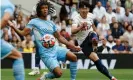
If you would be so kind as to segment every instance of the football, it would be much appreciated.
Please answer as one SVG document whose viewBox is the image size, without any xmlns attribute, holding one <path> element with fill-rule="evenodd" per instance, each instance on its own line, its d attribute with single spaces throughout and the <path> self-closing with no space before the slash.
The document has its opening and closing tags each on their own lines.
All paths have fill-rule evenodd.
<svg viewBox="0 0 133 80">
<path fill-rule="evenodd" d="M 55 37 L 52 35 L 50 34 L 46 34 L 42 37 L 41 42 L 42 40 L 42 45 L 46 48 L 50 48 L 54 46 L 55 44 Z"/>
</svg>

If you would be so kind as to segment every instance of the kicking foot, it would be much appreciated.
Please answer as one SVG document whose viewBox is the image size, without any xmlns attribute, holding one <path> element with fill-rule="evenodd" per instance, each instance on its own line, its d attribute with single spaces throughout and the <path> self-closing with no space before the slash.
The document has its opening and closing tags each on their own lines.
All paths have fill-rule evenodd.
<svg viewBox="0 0 133 80">
<path fill-rule="evenodd" d="M 29 73 L 28 74 L 28 75 L 33 76 L 40 74 L 39 68 L 37 67 L 36 67 Z"/>
</svg>

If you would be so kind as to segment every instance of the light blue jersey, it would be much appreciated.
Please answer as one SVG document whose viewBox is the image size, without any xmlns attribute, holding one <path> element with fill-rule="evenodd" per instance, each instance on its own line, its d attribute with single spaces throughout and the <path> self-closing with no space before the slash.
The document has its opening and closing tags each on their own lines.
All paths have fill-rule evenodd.
<svg viewBox="0 0 133 80">
<path fill-rule="evenodd" d="M 52 35 L 57 31 L 57 27 L 56 26 L 52 21 L 44 20 L 43 20 L 39 18 L 34 18 L 36 19 L 32 19 L 28 24 L 27 27 L 31 29 L 33 34 L 35 38 L 36 43 L 37 43 L 36 47 L 39 47 L 39 53 L 42 60 L 50 71 L 52 71 L 55 67 L 59 66 L 58 60 L 59 61 L 65 61 L 66 59 L 66 55 L 68 51 L 68 49 L 64 48 L 61 47 L 56 45 L 51 48 L 46 48 L 42 46 L 41 37 L 42 37 L 46 34 L 52 34 Z"/>
<path fill-rule="evenodd" d="M 15 8 L 13 4 L 8 0 L 0 0 L 1 4 L 0 5 L 1 12 L 0 17 L 1 20 L 2 18 L 3 17 L 5 12 L 11 13 L 9 14 L 12 15 L 13 13 Z M 4 31 L 0 30 L 0 34 L 1 32 L 0 37 L 2 37 L 3 33 L 3 32 Z"/>
<path fill-rule="evenodd" d="M 33 31 L 33 32 L 35 39 L 36 43 L 37 41 L 37 45 L 39 48 L 39 53 L 44 55 L 45 57 L 45 55 L 50 56 L 54 53 L 56 53 L 54 51 L 56 47 L 55 46 L 51 48 L 47 48 L 43 47 L 41 41 L 40 42 L 41 37 L 42 37 L 46 34 L 53 34 L 51 35 L 55 34 L 53 33 L 57 31 L 57 27 L 55 25 L 52 21 L 49 21 L 43 20 L 39 18 L 34 18 L 36 19 L 32 19 L 28 24 L 27 27 L 31 29 L 31 30 L 36 29 L 39 33 L 38 35 L 38 33 Z M 50 54 L 46 54 L 49 52 L 52 52 Z"/>
<path fill-rule="evenodd" d="M 1 2 L 0 6 L 1 10 L 1 13 L 0 18 L 2 19 L 3 16 L 5 12 L 11 13 L 9 14 L 12 15 L 14 11 L 15 7 L 14 6 L 10 1 L 11 0 L 0 0 Z"/>
<path fill-rule="evenodd" d="M 2 18 L 6 12 L 10 13 L 11 17 L 14 11 L 14 5 L 8 0 L 1 0 L 0 9 L 1 7 L 1 12 L 0 19 L 2 19 Z M 0 39 L 1 45 L 1 57 L 2 59 L 9 55 L 10 53 L 14 48 L 14 47 L 3 39 Z M 1 33 L 0 36 L 1 38 L 3 34 L 3 32 L 1 29 L 0 32 Z"/>
</svg>

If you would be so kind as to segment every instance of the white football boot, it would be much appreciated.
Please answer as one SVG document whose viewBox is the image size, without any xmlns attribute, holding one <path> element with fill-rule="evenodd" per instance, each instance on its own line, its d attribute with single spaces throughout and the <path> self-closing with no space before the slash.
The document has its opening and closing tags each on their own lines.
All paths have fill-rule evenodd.
<svg viewBox="0 0 133 80">
<path fill-rule="evenodd" d="M 37 67 L 35 67 L 32 71 L 28 73 L 28 75 L 33 76 L 40 74 L 39 68 Z"/>
</svg>

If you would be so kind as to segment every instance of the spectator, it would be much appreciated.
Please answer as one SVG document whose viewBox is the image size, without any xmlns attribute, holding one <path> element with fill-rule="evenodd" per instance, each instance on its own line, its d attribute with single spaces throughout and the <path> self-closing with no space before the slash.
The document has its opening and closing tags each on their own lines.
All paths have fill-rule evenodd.
<svg viewBox="0 0 133 80">
<path fill-rule="evenodd" d="M 131 12 L 133 15 L 133 6 L 132 4 Z"/>
<path fill-rule="evenodd" d="M 111 49 L 113 49 L 111 48 L 117 44 L 115 43 L 112 35 L 109 35 L 107 39 L 108 40 L 106 45 Z"/>
<path fill-rule="evenodd" d="M 15 20 L 15 21 L 12 22 L 16 25 L 14 26 L 20 30 L 23 30 L 25 26 L 25 24 L 23 20 L 23 15 L 21 14 L 19 14 Z M 19 35 L 19 37 L 22 39 L 20 40 L 24 40 L 24 36 Z"/>
<path fill-rule="evenodd" d="M 98 49 L 97 52 L 100 53 L 105 54 L 110 53 L 110 49 L 111 50 L 107 45 L 107 41 L 106 38 L 102 37 L 101 38 L 100 40 L 102 41 L 102 45 L 97 48 Z"/>
<path fill-rule="evenodd" d="M 9 35 L 7 34 L 3 34 L 3 37 L 5 41 L 10 42 Z"/>
<path fill-rule="evenodd" d="M 110 3 L 113 10 L 115 10 L 117 6 L 117 2 L 120 0 L 109 0 Z"/>
<path fill-rule="evenodd" d="M 130 11 L 129 7 L 128 9 L 127 7 L 126 10 L 125 14 L 122 18 L 123 22 L 127 22 L 131 24 L 132 23 L 133 15 Z"/>
<path fill-rule="evenodd" d="M 15 36 L 12 36 L 11 44 L 16 48 L 17 48 L 18 41 L 19 42 L 21 41 L 16 37 L 18 36 L 13 35 Z"/>
<path fill-rule="evenodd" d="M 110 29 L 112 29 L 115 22 L 117 22 L 116 17 L 112 17 L 112 23 L 110 23 Z"/>
<path fill-rule="evenodd" d="M 125 32 L 129 24 L 128 22 L 124 22 L 123 24 L 124 32 Z"/>
<path fill-rule="evenodd" d="M 104 8 L 105 6 L 106 8 L 106 2 L 107 4 L 108 0 L 98 0 L 96 1 L 100 1 Z"/>
<path fill-rule="evenodd" d="M 72 4 L 71 9 L 71 13 L 72 15 L 74 11 L 75 12 L 77 9 L 77 4 L 75 2 L 74 4 Z"/>
<path fill-rule="evenodd" d="M 9 34 L 11 41 L 13 38 L 13 36 L 16 36 L 19 41 L 21 41 L 21 39 L 15 31 L 11 28 L 10 30 L 9 28 L 10 34 Z"/>
<path fill-rule="evenodd" d="M 23 21 L 23 16 L 22 15 L 18 15 L 16 19 L 14 20 L 16 21 L 13 21 L 15 25 L 16 28 L 20 29 L 20 28 L 25 26 L 24 22 Z"/>
<path fill-rule="evenodd" d="M 13 15 L 14 17 L 14 19 L 16 19 L 18 15 L 21 11 L 21 5 L 15 5 L 15 10 Z"/>
<path fill-rule="evenodd" d="M 98 24 L 97 29 L 99 35 L 104 35 L 106 38 L 107 34 L 107 30 L 111 28 L 110 27 L 106 20 L 106 16 L 103 16 L 101 22 Z"/>
<path fill-rule="evenodd" d="M 65 0 L 65 4 L 63 5 L 62 6 L 60 10 L 60 14 L 59 12 L 60 16 L 60 21 L 62 22 L 64 19 L 66 21 L 69 17 L 71 12 L 70 5 L 71 1 L 70 3 L 70 0 Z"/>
<path fill-rule="evenodd" d="M 132 0 L 126 0 L 125 4 L 125 8 L 128 8 L 130 11 L 133 4 Z"/>
<path fill-rule="evenodd" d="M 106 8 L 105 6 L 107 12 L 107 10 L 108 10 L 110 6 L 111 6 L 109 0 L 106 4 Z"/>
<path fill-rule="evenodd" d="M 60 32 L 60 33 L 65 39 L 69 41 L 70 40 L 70 36 L 68 32 L 67 33 L 65 29 L 62 29 Z M 67 47 L 67 46 L 59 42 L 59 45 L 63 47 Z"/>
<path fill-rule="evenodd" d="M 62 29 L 60 32 L 60 33 L 66 40 L 70 40 L 70 36 L 68 32 L 67 33 L 65 29 Z"/>
<path fill-rule="evenodd" d="M 119 37 L 123 35 L 123 31 L 117 22 L 115 22 L 111 31 L 112 31 L 112 34 L 113 38 L 118 39 L 119 39 Z"/>
<path fill-rule="evenodd" d="M 131 54 L 131 46 L 129 46 L 129 44 L 127 40 L 126 40 L 122 43 L 124 43 L 124 54 Z"/>
<path fill-rule="evenodd" d="M 120 13 L 124 15 L 125 14 L 125 10 L 124 7 L 121 6 L 121 1 L 118 1 L 117 3 L 117 7 L 121 8 L 120 9 Z"/>
<path fill-rule="evenodd" d="M 125 49 L 124 50 L 124 46 L 121 44 L 121 40 L 119 39 L 116 40 L 116 45 L 112 47 L 112 49 L 114 53 L 114 54 L 118 54 L 123 53 Z"/>
<path fill-rule="evenodd" d="M 23 42 L 19 41 L 16 47 L 17 50 L 21 52 L 23 52 L 22 43 Z"/>
<path fill-rule="evenodd" d="M 107 36 L 105 37 L 107 40 L 110 35 L 112 36 L 112 32 L 111 29 L 108 29 L 107 32 Z"/>
<path fill-rule="evenodd" d="M 102 18 L 106 13 L 106 11 L 104 7 L 103 8 L 101 2 L 98 1 L 95 8 L 93 10 L 93 14 L 95 15 L 96 19 L 96 27 L 97 25 L 101 20 Z"/>
<path fill-rule="evenodd" d="M 10 42 L 10 39 L 8 33 L 8 28 L 4 28 L 3 31 L 3 36 L 2 37 L 5 41 Z"/>
<path fill-rule="evenodd" d="M 34 42 L 32 40 L 30 35 L 27 35 L 25 40 L 23 41 L 22 42 L 23 52 L 28 52 L 32 53 L 34 50 Z"/>
<path fill-rule="evenodd" d="M 126 0 L 120 0 L 121 2 L 121 6 L 124 7 L 125 7 L 125 4 Z"/>
<path fill-rule="evenodd" d="M 123 35 L 124 38 L 128 40 L 130 47 L 133 43 L 133 28 L 130 24 L 129 26 L 127 26 L 125 33 Z"/>
<path fill-rule="evenodd" d="M 78 15 L 78 11 L 73 11 L 75 12 L 71 13 L 71 19 L 72 19 L 76 16 L 74 15 Z"/>
<path fill-rule="evenodd" d="M 116 15 L 115 13 L 117 21 L 121 23 L 122 23 L 122 22 L 123 13 L 121 13 L 120 9 L 121 11 L 120 7 L 117 7 L 116 10 Z"/>
<path fill-rule="evenodd" d="M 109 7 L 107 13 L 106 14 L 107 20 L 109 24 L 112 23 L 112 18 L 115 17 L 116 19 L 116 16 L 114 12 L 112 12 L 112 7 Z"/>
<path fill-rule="evenodd" d="M 131 49 L 131 53 L 133 53 L 133 45 L 132 43 Z"/>
</svg>

